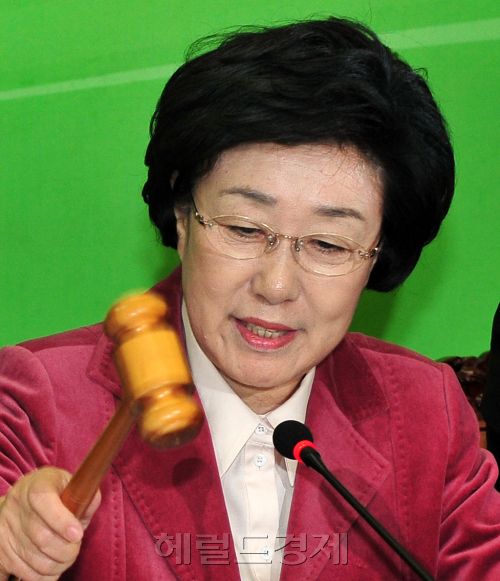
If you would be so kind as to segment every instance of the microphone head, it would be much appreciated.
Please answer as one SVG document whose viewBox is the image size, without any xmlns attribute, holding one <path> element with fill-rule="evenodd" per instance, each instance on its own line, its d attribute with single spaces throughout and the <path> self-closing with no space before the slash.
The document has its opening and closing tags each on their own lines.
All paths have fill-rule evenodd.
<svg viewBox="0 0 500 581">
<path fill-rule="evenodd" d="M 313 442 L 313 437 L 311 432 L 307 426 L 302 423 L 295 420 L 286 420 L 278 425 L 274 431 L 273 436 L 273 443 L 278 452 L 283 456 L 290 459 L 296 459 L 294 453 L 294 449 L 297 444 L 305 440 L 306 441 Z"/>
</svg>

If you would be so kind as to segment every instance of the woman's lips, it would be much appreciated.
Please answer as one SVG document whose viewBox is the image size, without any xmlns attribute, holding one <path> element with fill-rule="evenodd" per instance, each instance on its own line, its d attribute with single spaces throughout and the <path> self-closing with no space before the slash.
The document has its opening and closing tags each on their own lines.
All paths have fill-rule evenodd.
<svg viewBox="0 0 500 581">
<path fill-rule="evenodd" d="M 251 318 L 241 319 L 235 318 L 236 326 L 242 337 L 250 346 L 257 349 L 268 350 L 278 349 L 288 344 L 293 341 L 297 334 L 297 330 L 280 324 L 263 321 L 259 319 Z"/>
</svg>

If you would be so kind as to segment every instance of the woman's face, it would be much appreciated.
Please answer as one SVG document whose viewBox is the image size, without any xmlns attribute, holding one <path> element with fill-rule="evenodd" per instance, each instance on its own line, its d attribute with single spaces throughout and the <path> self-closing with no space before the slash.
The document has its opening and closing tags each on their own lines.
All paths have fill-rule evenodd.
<svg viewBox="0 0 500 581">
<path fill-rule="evenodd" d="M 303 270 L 293 257 L 289 241 L 284 238 L 276 249 L 255 259 L 239 260 L 222 254 L 215 250 L 207 239 L 204 227 L 197 222 L 192 213 L 177 212 L 179 241 L 178 248 L 183 265 L 183 292 L 193 332 L 201 348 L 238 395 L 257 411 L 268 411 L 288 398 L 308 371 L 326 357 L 341 341 L 348 329 L 361 293 L 368 280 L 375 258 L 364 260 L 361 267 L 346 275 L 335 277 L 322 276 Z M 322 145 L 281 146 L 274 144 L 250 144 L 231 149 L 222 155 L 212 171 L 201 179 L 194 193 L 197 209 L 203 216 L 240 215 L 268 225 L 276 232 L 296 236 L 320 232 L 336 233 L 353 239 L 366 249 L 376 246 L 380 233 L 382 210 L 382 186 L 378 170 L 353 149 Z M 269 337 L 261 337 L 263 329 L 270 331 Z"/>
</svg>

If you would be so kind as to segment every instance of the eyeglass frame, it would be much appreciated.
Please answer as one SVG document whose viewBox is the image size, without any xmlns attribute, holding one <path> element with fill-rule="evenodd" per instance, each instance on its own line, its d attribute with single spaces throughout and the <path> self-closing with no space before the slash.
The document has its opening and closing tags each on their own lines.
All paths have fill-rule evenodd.
<svg viewBox="0 0 500 581">
<path fill-rule="evenodd" d="M 207 237 L 214 248 L 223 255 L 238 260 L 248 260 L 258 258 L 276 249 L 280 243 L 280 238 L 290 240 L 291 242 L 292 255 L 299 266 L 307 272 L 322 276 L 333 277 L 342 276 L 350 274 L 360 268 L 363 264 L 363 260 L 356 260 L 356 256 L 360 259 L 370 259 L 377 255 L 380 251 L 380 245 L 367 249 L 351 238 L 331 232 L 313 233 L 300 236 L 295 236 L 278 233 L 274 231 L 271 227 L 264 223 L 256 221 L 249 217 L 240 215 L 220 215 L 209 218 L 205 218 L 197 209 L 193 196 L 191 196 L 191 206 L 197 222 L 204 227 L 212 227 L 214 222 L 219 226 L 223 226 L 216 221 L 221 218 L 237 218 L 242 219 L 260 227 L 264 232 L 272 234 L 266 236 L 269 243 L 268 247 L 261 253 L 254 257 L 241 258 L 225 253 L 221 250 L 213 245 L 209 237 Z M 316 235 L 320 235 L 333 236 L 350 242 L 358 247 L 354 249 L 348 249 L 352 258 L 347 262 L 351 262 L 353 266 L 348 272 L 336 274 L 336 273 L 329 274 L 317 271 L 304 265 L 297 256 L 301 249 L 298 242 L 303 238 L 307 238 Z"/>
</svg>

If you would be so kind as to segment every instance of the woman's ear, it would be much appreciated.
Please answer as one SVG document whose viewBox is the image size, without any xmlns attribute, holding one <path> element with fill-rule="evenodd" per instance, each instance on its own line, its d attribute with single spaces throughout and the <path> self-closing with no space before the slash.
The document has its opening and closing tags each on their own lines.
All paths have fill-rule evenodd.
<svg viewBox="0 0 500 581">
<path fill-rule="evenodd" d="M 189 227 L 188 223 L 189 215 L 190 214 L 189 210 L 183 210 L 176 206 L 174 207 L 174 211 L 176 218 L 176 226 L 178 238 L 177 249 L 179 256 L 182 262 L 187 242 L 188 232 Z"/>
</svg>

